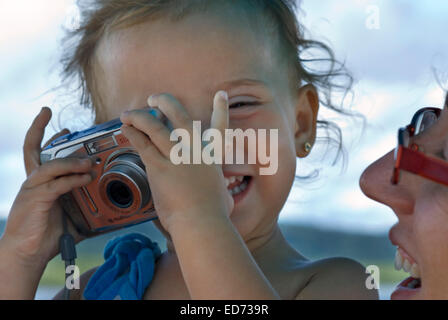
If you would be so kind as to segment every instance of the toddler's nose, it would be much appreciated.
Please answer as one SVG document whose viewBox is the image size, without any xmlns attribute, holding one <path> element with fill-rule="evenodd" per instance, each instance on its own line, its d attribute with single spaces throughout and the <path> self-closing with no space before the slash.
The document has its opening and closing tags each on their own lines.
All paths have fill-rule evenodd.
<svg viewBox="0 0 448 320">
<path fill-rule="evenodd" d="M 391 180 L 394 164 L 394 152 L 392 151 L 382 157 L 370 165 L 363 173 L 360 178 L 359 183 L 361 189 L 365 195 L 373 200 L 380 202 L 388 206 L 398 215 L 401 213 L 412 213 L 414 203 L 412 195 L 409 189 L 401 182 L 397 185 L 392 185 Z"/>
</svg>

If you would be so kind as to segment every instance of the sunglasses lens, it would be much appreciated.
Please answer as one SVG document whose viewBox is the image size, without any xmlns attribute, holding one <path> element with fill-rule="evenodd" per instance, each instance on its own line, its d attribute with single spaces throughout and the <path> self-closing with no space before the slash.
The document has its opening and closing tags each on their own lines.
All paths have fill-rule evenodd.
<svg viewBox="0 0 448 320">
<path fill-rule="evenodd" d="M 404 147 L 409 147 L 410 135 L 408 130 L 403 130 L 402 135 L 402 143 Z"/>
<path fill-rule="evenodd" d="M 416 129 L 415 134 L 417 135 L 428 129 L 430 127 L 436 122 L 438 117 L 437 116 L 435 112 L 431 111 L 424 111 L 420 116 L 416 124 Z"/>
</svg>

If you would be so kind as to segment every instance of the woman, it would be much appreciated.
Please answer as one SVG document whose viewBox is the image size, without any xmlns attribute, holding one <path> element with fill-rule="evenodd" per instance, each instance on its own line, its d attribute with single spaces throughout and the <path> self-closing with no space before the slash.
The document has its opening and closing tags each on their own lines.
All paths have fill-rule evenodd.
<svg viewBox="0 0 448 320">
<path fill-rule="evenodd" d="M 393 210 L 398 219 L 398 223 L 393 226 L 388 234 L 393 245 L 397 246 L 395 265 L 397 269 L 403 269 L 412 275 L 400 283 L 392 294 L 391 299 L 448 299 L 448 278 L 446 274 L 448 267 L 448 131 L 448 93 L 443 109 L 433 108 L 420 109 L 414 116 L 410 125 L 399 130 L 397 148 L 390 152 L 369 166 L 364 172 L 360 179 L 360 187 L 367 196 L 388 206 Z"/>
</svg>

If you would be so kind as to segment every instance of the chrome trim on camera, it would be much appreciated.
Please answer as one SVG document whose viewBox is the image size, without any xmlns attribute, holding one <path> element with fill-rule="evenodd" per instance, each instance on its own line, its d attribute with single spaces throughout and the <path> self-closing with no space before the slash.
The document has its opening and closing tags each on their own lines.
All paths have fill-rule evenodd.
<svg viewBox="0 0 448 320">
<path fill-rule="evenodd" d="M 121 133 L 121 129 L 113 129 L 111 130 L 107 130 L 98 132 L 88 136 L 62 144 L 58 142 L 57 144 L 50 148 L 42 151 L 40 157 L 41 163 L 44 163 L 56 158 L 60 158 L 64 157 L 64 154 L 72 154 L 68 152 L 72 150 L 76 150 L 82 145 L 85 149 L 85 142 L 90 142 L 95 139 L 101 137 L 107 136 L 109 134 L 116 135 Z"/>
</svg>

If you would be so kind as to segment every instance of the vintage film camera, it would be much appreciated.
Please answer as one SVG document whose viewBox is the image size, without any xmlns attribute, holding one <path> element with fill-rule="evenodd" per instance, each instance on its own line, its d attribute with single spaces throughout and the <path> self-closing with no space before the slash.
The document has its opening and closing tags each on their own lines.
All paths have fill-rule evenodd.
<svg viewBox="0 0 448 320">
<path fill-rule="evenodd" d="M 120 131 L 122 124 L 119 118 L 96 126 L 83 131 L 76 132 L 59 137 L 40 153 L 41 164 L 57 158 L 75 157 L 80 158 L 90 158 L 94 161 L 93 169 L 96 173 L 92 182 L 83 187 L 77 188 L 59 198 L 59 202 L 72 221 L 74 225 L 81 234 L 91 236 L 128 226 L 155 219 L 157 218 L 144 165 L 136 151 L 130 144 L 129 140 Z"/>
</svg>

